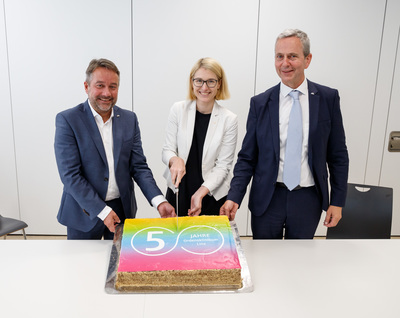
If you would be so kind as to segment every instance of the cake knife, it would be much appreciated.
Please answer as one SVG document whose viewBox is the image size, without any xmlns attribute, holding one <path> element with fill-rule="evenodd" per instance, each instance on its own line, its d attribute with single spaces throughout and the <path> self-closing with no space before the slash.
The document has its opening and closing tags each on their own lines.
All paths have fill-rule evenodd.
<svg viewBox="0 0 400 318">
<path fill-rule="evenodd" d="M 179 199 L 178 201 L 179 190 L 179 186 L 177 187 L 175 187 L 176 199 L 176 218 L 177 232 L 178 230 L 178 223 L 179 217 L 178 215 L 179 211 L 178 207 L 178 203 Z"/>
</svg>

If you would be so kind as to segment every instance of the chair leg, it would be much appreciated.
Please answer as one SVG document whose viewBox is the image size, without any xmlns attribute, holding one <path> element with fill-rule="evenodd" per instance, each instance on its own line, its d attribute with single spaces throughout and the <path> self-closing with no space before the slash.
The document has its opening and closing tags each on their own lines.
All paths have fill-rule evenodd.
<svg viewBox="0 0 400 318">
<path fill-rule="evenodd" d="M 24 240 L 26 240 L 26 234 L 24 229 L 22 229 Z"/>
</svg>

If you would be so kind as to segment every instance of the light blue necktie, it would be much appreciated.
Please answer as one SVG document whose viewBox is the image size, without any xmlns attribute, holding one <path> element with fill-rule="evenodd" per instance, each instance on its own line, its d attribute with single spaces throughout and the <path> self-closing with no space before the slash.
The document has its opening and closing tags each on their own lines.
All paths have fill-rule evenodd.
<svg viewBox="0 0 400 318">
<path fill-rule="evenodd" d="M 291 112 L 290 112 L 288 129 L 286 147 L 285 158 L 283 172 L 283 181 L 289 190 L 293 190 L 297 186 L 300 184 L 301 165 L 302 143 L 302 115 L 301 108 L 299 100 L 299 91 L 294 90 L 288 94 L 293 98 L 293 103 Z"/>
</svg>

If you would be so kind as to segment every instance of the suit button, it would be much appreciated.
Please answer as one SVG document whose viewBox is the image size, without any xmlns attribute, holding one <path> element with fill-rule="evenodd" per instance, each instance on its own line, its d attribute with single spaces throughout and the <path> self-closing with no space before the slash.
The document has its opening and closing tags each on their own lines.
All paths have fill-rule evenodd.
<svg viewBox="0 0 400 318">
<path fill-rule="evenodd" d="M 104 179 L 104 181 L 108 182 L 106 181 L 110 180 L 106 177 Z"/>
</svg>

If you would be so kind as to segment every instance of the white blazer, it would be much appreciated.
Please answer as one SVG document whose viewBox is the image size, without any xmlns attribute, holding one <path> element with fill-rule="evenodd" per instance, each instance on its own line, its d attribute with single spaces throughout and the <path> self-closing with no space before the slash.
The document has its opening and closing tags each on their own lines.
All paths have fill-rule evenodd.
<svg viewBox="0 0 400 318">
<path fill-rule="evenodd" d="M 227 195 L 232 177 L 231 171 L 236 147 L 238 126 L 237 115 L 215 102 L 213 108 L 203 148 L 202 163 L 202 175 L 204 182 L 202 185 L 208 188 L 212 196 L 217 200 Z M 169 167 L 169 162 L 172 157 L 177 156 L 183 159 L 186 164 L 191 147 L 194 129 L 196 112 L 196 101 L 189 100 L 175 103 L 171 108 L 166 129 L 166 136 L 162 153 L 162 160 L 167 167 L 164 174 L 169 188 L 175 191 L 175 188 L 171 178 Z"/>
</svg>

